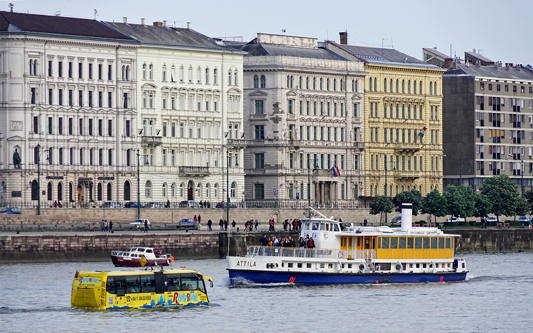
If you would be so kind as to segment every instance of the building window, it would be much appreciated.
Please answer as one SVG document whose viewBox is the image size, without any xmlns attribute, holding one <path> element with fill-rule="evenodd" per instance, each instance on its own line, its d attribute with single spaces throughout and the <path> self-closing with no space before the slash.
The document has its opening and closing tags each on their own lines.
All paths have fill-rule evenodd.
<svg viewBox="0 0 533 333">
<path fill-rule="evenodd" d="M 264 169 L 264 153 L 255 153 L 255 169 Z"/>
<path fill-rule="evenodd" d="M 264 111 L 263 108 L 264 101 L 262 100 L 256 100 L 255 103 L 255 114 L 263 114 Z"/>
</svg>

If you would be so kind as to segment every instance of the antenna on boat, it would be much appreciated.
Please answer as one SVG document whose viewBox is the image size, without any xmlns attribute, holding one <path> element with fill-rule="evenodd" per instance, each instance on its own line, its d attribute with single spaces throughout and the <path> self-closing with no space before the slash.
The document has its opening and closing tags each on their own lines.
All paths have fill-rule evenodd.
<svg viewBox="0 0 533 333">
<path fill-rule="evenodd" d="M 313 211 L 315 213 L 321 217 L 325 219 L 333 219 L 333 216 L 329 218 L 320 212 L 311 207 L 308 208 Z"/>
</svg>

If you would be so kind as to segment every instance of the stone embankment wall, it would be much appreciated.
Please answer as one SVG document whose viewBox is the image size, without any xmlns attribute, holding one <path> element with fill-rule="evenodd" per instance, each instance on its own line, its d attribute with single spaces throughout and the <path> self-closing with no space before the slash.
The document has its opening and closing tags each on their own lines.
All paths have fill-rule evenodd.
<svg viewBox="0 0 533 333">
<path fill-rule="evenodd" d="M 214 232 L 206 233 L 199 233 L 190 233 L 106 234 L 87 233 L 69 234 L 31 234 L 0 234 L 0 263 L 15 262 L 64 261 L 88 261 L 109 259 L 110 251 L 115 250 L 124 250 L 136 246 L 143 246 L 160 247 L 169 252 L 177 259 L 193 259 L 224 258 L 228 253 L 227 232 Z M 461 234 L 461 249 L 462 253 L 483 252 L 508 252 L 533 251 L 533 230 L 525 229 L 469 229 L 459 230 L 445 230 L 446 233 Z M 231 233 L 229 251 L 230 255 L 245 255 L 247 245 L 259 245 L 258 240 L 263 234 L 298 238 L 297 232 L 280 232 L 244 233 Z"/>
</svg>

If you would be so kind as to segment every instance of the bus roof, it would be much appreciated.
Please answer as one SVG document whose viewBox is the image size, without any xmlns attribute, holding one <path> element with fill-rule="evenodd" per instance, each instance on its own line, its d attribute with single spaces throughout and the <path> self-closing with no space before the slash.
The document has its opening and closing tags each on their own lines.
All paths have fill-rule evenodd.
<svg viewBox="0 0 533 333">
<path fill-rule="evenodd" d="M 80 271 L 78 274 L 81 276 L 122 276 L 145 275 L 149 275 L 159 271 L 157 270 L 153 270 L 128 270 L 106 271 Z M 175 269 L 166 269 L 161 271 L 166 274 L 182 274 L 189 273 L 201 275 L 203 274 L 193 270 Z"/>
</svg>

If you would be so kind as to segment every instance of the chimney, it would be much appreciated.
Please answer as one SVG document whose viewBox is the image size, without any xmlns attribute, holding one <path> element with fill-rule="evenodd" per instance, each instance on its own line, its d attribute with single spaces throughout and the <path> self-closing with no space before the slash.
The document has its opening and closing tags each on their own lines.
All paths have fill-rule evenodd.
<svg viewBox="0 0 533 333">
<path fill-rule="evenodd" d="M 167 27 L 167 20 L 163 20 L 163 26 L 166 27 Z"/>
<path fill-rule="evenodd" d="M 123 17 L 123 23 L 127 23 L 127 17 Z"/>
<path fill-rule="evenodd" d="M 153 22 L 153 26 L 156 27 L 157 26 L 158 27 L 162 27 L 162 22 L 156 21 L 157 22 Z"/>
<path fill-rule="evenodd" d="M 141 18 L 141 23 L 144 27 L 145 25 L 145 18 Z"/>
<path fill-rule="evenodd" d="M 189 29 L 190 31 L 191 27 L 191 22 L 187 22 L 187 29 Z"/>
<path fill-rule="evenodd" d="M 347 32 L 339 32 L 340 38 L 340 44 L 343 45 L 347 45 Z"/>
<path fill-rule="evenodd" d="M 412 203 L 402 203 L 401 206 L 401 231 L 405 232 L 409 232 L 409 231 L 412 227 Z"/>
</svg>

